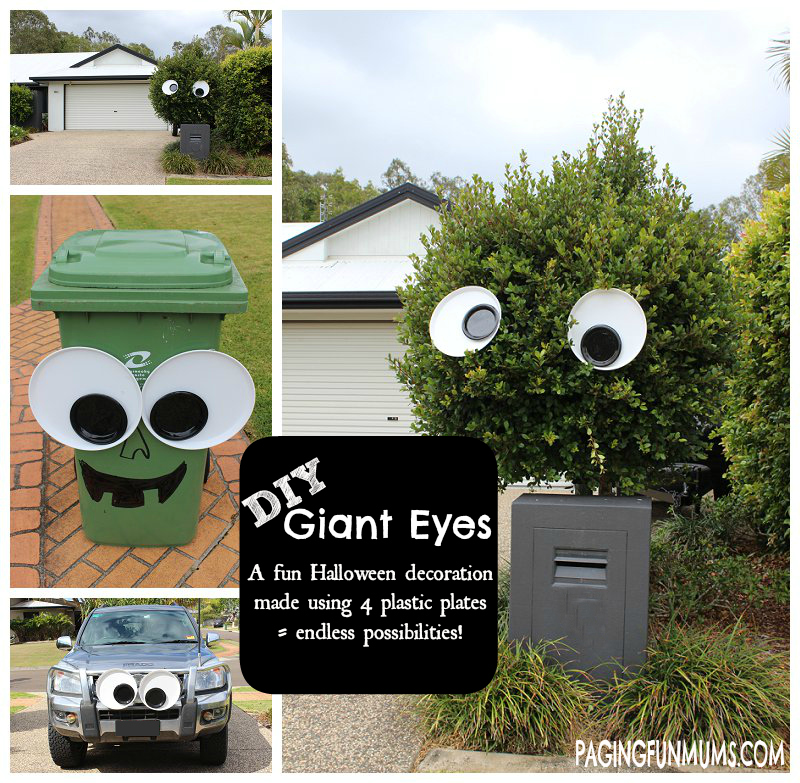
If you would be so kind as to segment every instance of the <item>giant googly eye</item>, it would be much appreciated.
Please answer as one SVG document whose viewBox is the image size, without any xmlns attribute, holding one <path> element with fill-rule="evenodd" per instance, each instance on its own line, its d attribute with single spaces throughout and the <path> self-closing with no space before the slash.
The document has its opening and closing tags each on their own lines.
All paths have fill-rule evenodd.
<svg viewBox="0 0 800 783">
<path fill-rule="evenodd" d="M 464 356 L 467 351 L 480 350 L 490 343 L 499 328 L 501 317 L 501 308 L 498 300 L 491 292 L 484 288 L 476 286 L 467 286 L 453 291 L 440 301 L 432 314 L 429 327 L 432 340 L 437 349 L 446 355 L 458 357 Z"/>
<path fill-rule="evenodd" d="M 196 97 L 203 98 L 208 95 L 210 90 L 209 85 L 206 81 L 196 81 L 192 87 L 192 94 Z"/>
<path fill-rule="evenodd" d="M 44 431 L 56 440 L 73 448 L 91 451 L 112 447 L 126 440 L 133 432 L 141 420 L 142 399 L 137 381 L 123 363 L 103 351 L 86 347 L 72 347 L 59 350 L 43 359 L 32 374 L 29 385 L 29 398 L 32 412 Z"/>
<path fill-rule="evenodd" d="M 163 83 L 161 88 L 163 93 L 169 96 L 176 94 L 179 86 L 177 81 L 173 80 L 168 80 Z"/>
<path fill-rule="evenodd" d="M 158 711 L 169 709 L 178 701 L 181 691 L 181 684 L 178 678 L 168 670 L 153 670 L 143 677 L 139 685 L 139 694 L 142 701 L 148 708 Z"/>
<path fill-rule="evenodd" d="M 237 433 L 249 419 L 255 402 L 255 388 L 248 371 L 234 358 L 218 351 L 198 350 L 179 354 L 165 361 L 150 374 L 142 389 L 143 406 L 142 419 L 152 434 L 161 441 L 176 448 L 187 450 L 205 449 L 223 442 Z"/>
<path fill-rule="evenodd" d="M 109 669 L 100 675 L 96 682 L 95 687 L 96 694 L 100 702 L 106 707 L 113 710 L 123 710 L 134 702 L 137 692 L 137 682 L 130 673 L 120 669 Z"/>
<path fill-rule="evenodd" d="M 586 294 L 575 303 L 570 314 L 568 336 L 573 352 L 582 362 L 590 364 L 596 369 L 605 371 L 617 369 L 630 363 L 640 352 L 645 342 L 647 331 L 646 316 L 640 304 L 628 293 L 619 289 L 596 289 Z"/>
</svg>

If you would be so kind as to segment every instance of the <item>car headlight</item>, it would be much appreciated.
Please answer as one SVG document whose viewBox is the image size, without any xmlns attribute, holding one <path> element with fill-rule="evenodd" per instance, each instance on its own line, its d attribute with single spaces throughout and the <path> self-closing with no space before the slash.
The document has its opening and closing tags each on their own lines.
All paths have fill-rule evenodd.
<svg viewBox="0 0 800 783">
<path fill-rule="evenodd" d="M 226 671 L 223 666 L 218 665 L 211 667 L 197 670 L 195 689 L 198 692 L 216 690 L 224 687 L 226 683 Z"/>
<path fill-rule="evenodd" d="M 51 674 L 51 690 L 55 692 L 80 695 L 82 692 L 80 678 L 78 674 L 61 670 L 53 670 Z"/>
</svg>

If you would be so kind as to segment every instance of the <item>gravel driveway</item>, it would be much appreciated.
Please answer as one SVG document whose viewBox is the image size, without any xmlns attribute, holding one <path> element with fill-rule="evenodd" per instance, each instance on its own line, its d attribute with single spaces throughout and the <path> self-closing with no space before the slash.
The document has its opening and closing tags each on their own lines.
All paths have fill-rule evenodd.
<svg viewBox="0 0 800 783">
<path fill-rule="evenodd" d="M 159 155 L 164 146 L 174 139 L 168 131 L 65 131 L 33 134 L 31 140 L 11 147 L 11 160 L 10 177 L 12 185 L 139 184 L 165 184 L 165 175 L 159 164 Z"/>
<path fill-rule="evenodd" d="M 272 752 L 270 732 L 259 727 L 255 719 L 235 706 L 232 712 L 229 731 L 229 750 L 226 764 L 220 767 L 210 767 L 199 764 L 199 743 L 139 743 L 123 746 L 102 746 L 90 745 L 84 767 L 69 772 L 170 772 L 270 772 Z M 11 716 L 11 740 L 10 744 L 11 772 L 63 772 L 51 761 L 48 748 L 46 703 L 43 698 L 40 703 Z"/>
<path fill-rule="evenodd" d="M 389 772 L 409 772 L 421 748 L 423 739 L 415 720 L 408 711 L 413 697 L 390 695 L 284 695 L 282 701 L 282 768 L 284 772 L 299 773 L 345 772 L 366 773 Z"/>
</svg>

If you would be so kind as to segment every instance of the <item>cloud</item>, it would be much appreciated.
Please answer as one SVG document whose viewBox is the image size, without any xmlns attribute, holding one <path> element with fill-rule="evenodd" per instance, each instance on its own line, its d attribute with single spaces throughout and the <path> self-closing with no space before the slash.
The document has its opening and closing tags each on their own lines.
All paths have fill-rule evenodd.
<svg viewBox="0 0 800 783">
<path fill-rule="evenodd" d="M 525 147 L 534 168 L 548 167 L 553 154 L 582 147 L 610 97 L 625 91 L 629 106 L 646 110 L 641 139 L 690 186 L 698 203 L 710 203 L 737 191 L 745 177 L 753 172 L 773 133 L 788 122 L 788 100 L 776 90 L 763 51 L 783 28 L 779 21 L 763 13 L 754 32 L 748 18 L 729 13 L 609 14 L 555 13 L 497 14 L 448 13 L 356 14 L 285 13 L 284 137 L 297 167 L 315 170 L 344 166 L 346 175 L 375 180 L 395 155 L 424 177 L 434 170 L 466 176 L 476 172 L 499 183 L 505 163 L 516 161 L 519 150 Z"/>
</svg>

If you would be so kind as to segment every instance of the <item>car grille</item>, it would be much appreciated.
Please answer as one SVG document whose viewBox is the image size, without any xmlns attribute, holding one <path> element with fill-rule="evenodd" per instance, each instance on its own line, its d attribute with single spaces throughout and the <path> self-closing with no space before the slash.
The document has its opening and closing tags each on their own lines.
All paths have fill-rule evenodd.
<svg viewBox="0 0 800 783">
<path fill-rule="evenodd" d="M 165 720 L 175 720 L 179 718 L 180 710 L 177 706 L 166 710 L 158 711 L 143 709 L 131 709 L 118 711 L 106 710 L 102 709 L 97 711 L 99 720 L 123 720 L 121 719 L 134 720 L 156 719 Z"/>
</svg>

